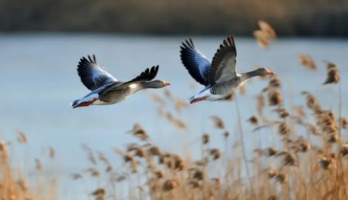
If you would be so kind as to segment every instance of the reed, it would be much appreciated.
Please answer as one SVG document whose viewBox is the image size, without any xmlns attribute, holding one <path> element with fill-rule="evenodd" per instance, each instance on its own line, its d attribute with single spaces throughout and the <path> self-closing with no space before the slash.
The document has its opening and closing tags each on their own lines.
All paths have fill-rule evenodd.
<svg viewBox="0 0 348 200">
<path fill-rule="evenodd" d="M 338 98 L 339 108 L 337 114 L 321 105 L 319 100 L 309 91 L 304 91 L 296 95 L 303 97 L 303 106 L 295 106 L 291 109 L 285 108 L 282 87 L 283 83 L 278 76 L 260 80 L 267 81 L 268 85 L 259 94 L 255 99 L 255 111 L 256 115 L 246 118 L 239 112 L 238 97 L 227 99 L 231 104 L 235 104 L 238 115 L 237 128 L 241 138 L 231 146 L 230 133 L 234 130 L 227 130 L 225 125 L 231 122 L 217 115 L 206 117 L 220 134 L 209 134 L 204 132 L 196 141 L 190 143 L 189 147 L 199 140 L 201 147 L 200 158 L 191 157 L 190 148 L 184 150 L 185 154 L 181 155 L 173 152 L 163 150 L 157 145 L 151 142 L 150 135 L 144 126 L 137 122 L 125 134 L 131 134 L 136 142 L 130 143 L 123 147 L 114 148 L 115 155 L 119 156 L 123 161 L 121 169 L 115 170 L 114 163 L 101 152 L 95 151 L 86 145 L 81 145 L 90 163 L 84 171 L 72 173 L 70 178 L 83 186 L 87 196 L 97 200 L 111 199 L 196 200 L 249 200 L 256 199 L 275 200 L 279 199 L 338 200 L 346 200 L 348 197 L 346 184 L 348 180 L 348 144 L 343 141 L 343 135 L 348 126 L 348 119 L 341 114 L 341 90 Z M 14 165 L 10 145 L 15 146 L 14 142 L 6 143 L 2 141 L 0 145 L 0 200 L 32 200 L 37 199 L 54 200 L 59 198 L 55 174 L 43 175 L 47 163 L 55 161 L 55 150 L 51 147 L 47 148 L 49 152 L 46 158 L 35 159 L 35 166 L 34 181 L 28 182 L 28 177 L 23 173 L 27 170 Z M 165 90 L 162 95 L 150 95 L 160 112 L 159 116 L 167 119 L 170 124 L 170 128 L 180 131 L 187 131 L 190 124 L 182 119 L 181 110 L 190 109 L 186 102 L 176 97 L 170 90 Z M 265 133 L 279 139 L 265 147 L 259 142 L 254 148 L 252 158 L 247 155 L 244 137 L 245 133 L 241 121 L 248 121 L 254 129 L 253 134 L 259 134 L 256 138 L 260 139 Z M 326 62 L 327 76 L 321 87 L 327 87 L 327 84 L 340 84 L 340 76 L 338 67 L 331 62 Z M 260 30 L 267 40 L 274 39 L 276 35 L 275 31 L 263 21 L 260 24 Z M 299 61 L 304 66 L 314 71 L 319 67 L 308 55 L 300 57 Z M 19 145 L 24 145 L 29 148 L 31 139 L 26 136 L 24 132 L 17 130 L 16 139 Z M 84 182 L 87 175 L 97 182 L 97 188 L 88 188 Z M 223 140 L 223 146 L 215 146 L 212 140 Z M 299 128 L 303 128 L 307 131 L 302 137 L 297 134 Z M 128 194 L 124 196 L 122 188 L 127 188 Z M 242 94 L 246 95 L 245 88 L 241 88 Z M 314 143 L 313 137 L 321 142 Z"/>
</svg>

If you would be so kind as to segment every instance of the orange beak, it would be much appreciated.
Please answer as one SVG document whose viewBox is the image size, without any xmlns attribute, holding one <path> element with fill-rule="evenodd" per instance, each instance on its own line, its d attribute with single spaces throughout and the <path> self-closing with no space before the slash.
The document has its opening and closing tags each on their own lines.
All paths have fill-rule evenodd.
<svg viewBox="0 0 348 200">
<path fill-rule="evenodd" d="M 267 73 L 270 74 L 274 74 L 276 73 L 272 71 L 268 69 L 267 68 Z"/>
<path fill-rule="evenodd" d="M 164 86 L 166 86 L 171 85 L 169 82 L 163 81 Z"/>
</svg>

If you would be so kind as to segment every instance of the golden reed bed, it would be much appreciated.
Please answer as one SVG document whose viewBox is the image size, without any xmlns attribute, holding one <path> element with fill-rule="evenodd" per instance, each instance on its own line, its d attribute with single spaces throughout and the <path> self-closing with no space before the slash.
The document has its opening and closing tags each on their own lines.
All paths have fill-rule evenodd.
<svg viewBox="0 0 348 200">
<path fill-rule="evenodd" d="M 339 113 L 334 113 L 321 107 L 320 102 L 308 91 L 304 91 L 300 94 L 306 102 L 306 108 L 298 107 L 288 110 L 283 107 L 282 85 L 281 80 L 275 77 L 261 79 L 269 82 L 268 87 L 264 88 L 256 98 L 256 104 L 258 116 L 252 116 L 248 119 L 239 119 L 239 124 L 242 120 L 246 120 L 255 128 L 254 132 L 262 130 L 266 131 L 275 126 L 279 137 L 284 144 L 283 150 L 270 147 L 262 149 L 255 147 L 252 160 L 246 160 L 243 132 L 240 125 L 240 141 L 231 146 L 228 142 L 230 135 L 225 128 L 224 121 L 218 116 L 211 116 L 212 124 L 224 134 L 213 137 L 223 137 L 225 141 L 224 146 L 218 148 L 210 145 L 211 135 L 202 132 L 201 141 L 201 160 L 192 160 L 189 152 L 185 155 L 179 155 L 169 152 L 164 152 L 154 144 L 150 143 L 148 134 L 140 124 L 135 124 L 132 130 L 127 132 L 146 144 L 131 143 L 125 149 L 115 148 L 115 152 L 123 158 L 125 169 L 123 173 L 119 174 L 113 173 L 112 163 L 100 152 L 95 152 L 87 146 L 83 146 L 91 163 L 90 167 L 84 172 L 71 174 L 71 178 L 79 185 L 85 175 L 95 177 L 96 181 L 103 175 L 108 177 L 108 183 L 103 187 L 88 190 L 88 196 L 98 200 L 109 199 L 125 199 L 118 196 L 123 184 L 129 186 L 127 199 L 179 200 L 248 200 L 255 199 L 260 200 L 293 199 L 300 200 L 304 199 L 313 200 L 347 200 L 348 167 L 347 165 L 348 145 L 341 140 L 341 129 L 348 129 L 348 120 Z M 54 175 L 44 177 L 47 182 L 43 181 L 43 175 L 38 173 L 36 182 L 29 186 L 21 172 L 11 161 L 11 153 L 6 142 L 0 142 L 0 200 L 51 200 L 58 199 L 57 188 Z M 151 98 L 158 104 L 158 114 L 164 117 L 177 129 L 187 129 L 186 123 L 165 110 L 164 105 L 165 100 L 172 102 L 177 112 L 188 107 L 185 101 L 175 98 L 169 90 L 165 90 L 164 96 L 152 95 Z M 254 32 L 257 42 L 261 47 L 270 48 L 271 41 L 276 39 L 276 33 L 265 21 L 259 21 L 260 30 Z M 338 67 L 331 62 L 327 62 L 327 77 L 323 84 L 336 84 L 340 91 L 340 79 Z M 309 55 L 299 55 L 299 63 L 311 70 L 317 70 L 316 64 Z M 278 114 L 278 120 L 269 120 L 264 114 L 264 109 L 270 109 Z M 224 160 L 218 170 L 209 172 L 208 167 L 220 160 Z M 24 133 L 18 131 L 18 143 L 27 143 L 27 139 Z M 306 137 L 296 135 L 296 130 L 298 126 L 305 128 L 306 132 Z M 229 157 L 227 152 L 241 149 L 242 154 L 235 157 Z M 317 146 L 311 143 L 310 136 L 315 137 L 320 140 L 321 144 Z M 35 160 L 38 172 L 43 168 L 39 160 Z M 49 157 L 54 160 L 55 154 L 54 149 L 50 148 Z M 268 168 L 263 167 L 261 162 L 266 160 L 269 164 Z M 136 183 L 130 183 L 130 177 L 136 177 Z M 240 88 L 241 94 L 245 93 L 245 88 Z M 234 101 L 234 95 L 231 95 L 230 101 Z M 308 123 L 313 119 L 315 124 Z"/>
</svg>

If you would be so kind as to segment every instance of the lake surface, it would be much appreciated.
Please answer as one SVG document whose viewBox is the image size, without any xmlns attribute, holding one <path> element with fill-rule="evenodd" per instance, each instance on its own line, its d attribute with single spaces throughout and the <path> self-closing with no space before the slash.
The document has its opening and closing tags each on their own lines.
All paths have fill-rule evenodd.
<svg viewBox="0 0 348 200">
<path fill-rule="evenodd" d="M 13 141 L 16 147 L 11 147 L 15 161 L 25 168 L 29 175 L 35 172 L 34 158 L 41 158 L 46 173 L 56 172 L 60 179 L 60 189 L 65 195 L 64 199 L 74 199 L 80 195 L 85 195 L 85 189 L 69 180 L 69 174 L 76 173 L 91 167 L 86 154 L 81 147 L 82 142 L 93 149 L 104 153 L 112 162 L 115 170 L 122 171 L 122 162 L 118 155 L 112 151 L 114 147 L 124 147 L 124 144 L 139 141 L 124 132 L 131 129 L 134 123 L 141 123 L 149 133 L 152 142 L 159 145 L 164 151 L 173 151 L 179 154 L 183 154 L 182 146 L 196 140 L 204 131 L 212 135 L 212 146 L 223 148 L 222 130 L 215 130 L 209 116 L 217 115 L 224 119 L 227 128 L 231 133 L 231 145 L 238 137 L 238 118 L 235 102 L 203 102 L 191 105 L 180 114 L 173 112 L 174 116 L 184 120 L 189 126 L 188 130 L 182 131 L 177 130 L 164 118 L 158 115 L 156 103 L 150 98 L 150 94 L 163 95 L 163 90 L 154 90 L 142 91 L 123 102 L 112 106 L 95 106 L 73 109 L 69 106 L 72 100 L 82 97 L 89 92 L 80 81 L 76 70 L 77 64 L 82 56 L 96 54 L 98 63 L 119 80 L 129 80 L 147 68 L 159 64 L 160 68 L 157 78 L 168 81 L 173 85 L 167 87 L 176 97 L 187 100 L 204 87 L 196 83 L 192 90 L 189 85 L 194 82 L 182 65 L 179 56 L 180 43 L 186 37 L 132 37 L 105 35 L 0 35 L 0 70 L 1 78 L 0 91 L 0 124 L 1 138 L 5 141 Z M 343 106 L 342 111 L 344 116 L 347 112 L 345 101 L 348 96 L 347 87 L 348 65 L 348 40 L 310 39 L 281 39 L 273 42 L 269 50 L 259 48 L 253 38 L 235 38 L 238 53 L 237 60 L 237 72 L 253 70 L 255 65 L 273 69 L 282 80 L 286 106 L 290 108 L 291 104 L 304 105 L 305 99 L 299 92 L 307 90 L 318 96 L 324 108 L 338 110 L 337 85 L 321 85 L 325 79 L 325 66 L 323 59 L 336 63 L 340 70 L 341 76 Z M 257 114 L 254 97 L 268 83 L 257 78 L 246 84 L 247 95 L 237 95 L 247 147 L 251 153 L 255 134 L 251 133 L 252 128 L 246 121 L 251 115 Z M 225 36 L 208 38 L 192 37 L 196 47 L 209 58 L 213 56 Z M 308 70 L 300 65 L 297 57 L 299 53 L 309 53 L 317 63 L 319 70 L 315 72 Z M 29 141 L 27 145 L 18 145 L 16 139 L 16 130 L 22 130 L 27 136 Z M 52 162 L 41 152 L 50 146 L 56 149 L 56 160 Z M 263 143 L 276 141 L 271 134 L 264 133 Z M 92 190 L 97 183 L 91 179 L 88 187 Z M 193 156 L 197 155 L 198 146 L 192 145 Z M 168 110 L 173 111 L 173 106 L 168 103 Z"/>
</svg>

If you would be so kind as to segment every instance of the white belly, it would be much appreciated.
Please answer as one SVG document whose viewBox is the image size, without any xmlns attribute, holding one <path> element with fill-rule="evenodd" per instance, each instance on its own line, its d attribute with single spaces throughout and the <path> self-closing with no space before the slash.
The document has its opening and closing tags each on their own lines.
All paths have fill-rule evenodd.
<svg viewBox="0 0 348 200">
<path fill-rule="evenodd" d="M 197 99 L 204 97 L 208 97 L 205 99 L 208 101 L 216 101 L 222 99 L 220 98 L 225 98 L 221 95 L 213 94 L 211 94 L 210 89 L 205 89 L 203 90 L 199 93 L 192 97 L 191 98 L 190 100 Z"/>
</svg>

